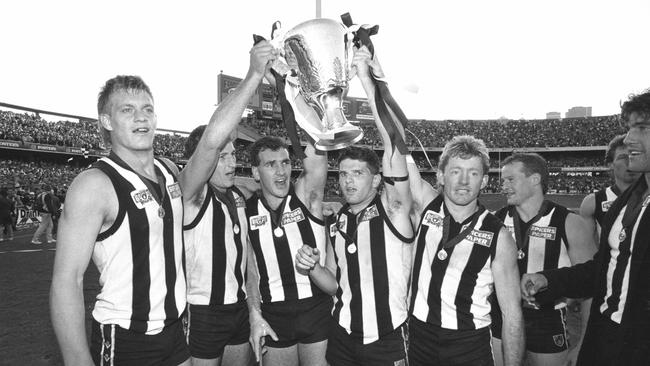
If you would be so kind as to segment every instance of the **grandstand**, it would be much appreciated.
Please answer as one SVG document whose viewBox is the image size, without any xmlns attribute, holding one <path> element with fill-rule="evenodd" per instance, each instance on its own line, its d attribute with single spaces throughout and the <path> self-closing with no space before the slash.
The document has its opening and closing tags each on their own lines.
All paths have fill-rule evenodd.
<svg viewBox="0 0 650 366">
<path fill-rule="evenodd" d="M 409 121 L 407 142 L 424 178 L 435 184 L 435 167 L 445 141 L 458 134 L 470 134 L 484 140 L 489 148 L 492 162 L 489 183 L 482 196 L 483 201 L 489 208 L 504 203 L 500 196 L 499 169 L 500 161 L 514 152 L 537 152 L 548 160 L 551 173 L 549 188 L 550 197 L 560 197 L 568 207 L 577 207 L 583 196 L 608 184 L 610 180 L 604 161 L 606 145 L 613 136 L 625 132 L 618 122 L 618 115 L 556 120 L 541 120 L 431 121 L 421 120 Z M 95 119 L 1 103 L 0 104 L 0 147 L 0 187 L 14 188 L 22 201 L 29 200 L 29 193 L 39 189 L 42 184 L 49 183 L 58 188 L 64 193 L 74 176 L 97 159 L 107 154 L 97 130 Z M 250 162 L 246 149 L 257 137 L 269 135 L 287 138 L 282 122 L 259 113 L 254 113 L 243 119 L 239 127 L 236 144 L 238 164 L 237 175 L 251 176 Z M 185 163 L 183 148 L 188 132 L 159 129 L 154 140 L 154 153 L 169 158 L 181 166 Z M 370 121 L 353 122 L 365 130 L 362 144 L 375 150 L 381 155 L 383 150 L 378 133 Z M 330 154 L 329 174 L 326 195 L 328 199 L 337 199 L 339 191 L 335 172 L 337 153 Z M 44 114 L 69 119 L 65 121 L 49 122 L 42 118 Z M 294 161 L 294 172 L 296 177 L 301 169 L 300 162 Z M 427 156 L 433 166 L 427 162 Z"/>
</svg>

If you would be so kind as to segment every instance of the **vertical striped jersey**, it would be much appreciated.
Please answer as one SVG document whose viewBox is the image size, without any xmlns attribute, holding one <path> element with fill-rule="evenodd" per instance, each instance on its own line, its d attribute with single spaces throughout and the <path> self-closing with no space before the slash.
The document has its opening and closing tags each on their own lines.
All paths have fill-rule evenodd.
<svg viewBox="0 0 650 366">
<path fill-rule="evenodd" d="M 494 289 L 491 265 L 495 255 L 499 233 L 503 225 L 501 221 L 482 207 L 470 217 L 471 221 L 445 240 L 443 233 L 453 219 L 445 207 L 443 195 L 439 195 L 425 208 L 419 225 L 413 264 L 413 274 L 411 282 L 411 301 L 410 308 L 411 314 L 421 321 L 446 329 L 459 330 L 479 329 L 489 326 L 491 322 L 490 312 L 491 306 L 488 300 Z M 458 243 L 450 247 L 445 246 L 454 242 Z"/>
<path fill-rule="evenodd" d="M 324 265 L 326 249 L 326 236 L 324 222 L 312 214 L 296 195 L 292 185 L 287 197 L 275 213 L 264 202 L 258 194 L 253 195 L 247 202 L 248 229 L 249 237 L 259 275 L 259 289 L 262 303 L 303 299 L 324 294 L 321 290 L 313 283 L 307 274 L 302 274 L 297 271 L 294 264 L 295 257 L 299 249 L 305 244 L 319 249 L 321 256 L 321 265 Z"/>
<path fill-rule="evenodd" d="M 502 220 L 514 239 L 519 249 L 518 263 L 520 275 L 527 273 L 534 273 L 544 270 L 572 266 L 568 253 L 568 243 L 565 226 L 566 219 L 569 213 L 568 209 L 551 201 L 545 200 L 536 216 L 528 222 L 523 222 L 516 211 L 515 206 L 507 206 L 497 211 L 495 215 Z M 561 299 L 555 303 L 555 310 L 566 306 L 566 299 Z"/>
<path fill-rule="evenodd" d="M 601 233 L 605 215 L 613 203 L 621 192 L 615 184 L 604 189 L 599 190 L 595 194 L 595 206 L 594 217 L 596 221 L 597 232 L 599 238 Z"/>
<path fill-rule="evenodd" d="M 187 302 L 194 305 L 224 305 L 237 303 L 246 300 L 246 290 L 245 285 L 247 249 L 247 229 L 246 206 L 244 195 L 235 187 L 230 188 L 224 193 L 218 193 L 208 183 L 206 196 L 195 219 L 188 225 L 184 226 L 184 233 L 186 253 L 187 283 Z"/>
<path fill-rule="evenodd" d="M 154 163 L 158 175 L 164 177 L 166 194 L 157 193 L 158 197 L 164 197 L 162 204 L 164 216 L 160 218 L 159 205 L 147 186 L 160 190 L 155 181 L 147 183 L 127 165 L 110 157 L 101 159 L 92 166 L 107 174 L 113 184 L 119 203 L 118 214 L 112 226 L 98 235 L 93 253 L 93 260 L 99 270 L 101 290 L 96 299 L 92 317 L 101 324 L 114 324 L 137 333 L 158 334 L 166 325 L 178 320 L 186 305 L 186 288 L 183 263 L 184 259 L 182 228 L 183 207 L 181 190 L 177 179 L 164 163 L 156 159 Z"/>
<path fill-rule="evenodd" d="M 392 332 L 406 321 L 408 314 L 407 304 L 408 282 L 410 273 L 412 238 L 403 237 L 391 223 L 381 201 L 380 195 L 376 195 L 373 201 L 363 210 L 356 215 L 349 211 L 349 204 L 344 206 L 336 217 L 332 217 L 328 220 L 330 237 L 337 266 L 336 278 L 338 283 L 333 313 L 334 319 L 353 337 L 367 344 L 375 341 L 384 335 Z"/>
<path fill-rule="evenodd" d="M 606 291 L 604 297 L 594 298 L 594 301 L 603 315 L 620 325 L 629 292 L 631 262 L 635 248 L 646 244 L 650 235 L 650 225 L 647 221 L 646 211 L 650 202 L 650 197 L 642 198 L 647 186 L 642 176 L 640 184 L 635 185 L 634 189 L 628 201 L 612 207 L 610 219 L 615 217 L 607 236 L 609 247 L 606 274 Z"/>
</svg>

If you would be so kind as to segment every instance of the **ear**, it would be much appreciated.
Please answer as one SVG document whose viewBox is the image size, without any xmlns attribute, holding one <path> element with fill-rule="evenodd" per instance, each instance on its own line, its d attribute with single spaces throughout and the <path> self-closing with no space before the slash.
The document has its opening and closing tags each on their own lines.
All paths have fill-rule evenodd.
<svg viewBox="0 0 650 366">
<path fill-rule="evenodd" d="M 482 180 L 482 182 L 480 188 L 481 190 L 485 188 L 487 185 L 489 181 L 489 176 L 487 175 L 483 175 Z"/>
<path fill-rule="evenodd" d="M 532 183 L 535 185 L 540 185 L 541 181 L 541 175 L 538 173 L 533 173 L 529 178 L 531 179 L 531 183 Z"/>
<path fill-rule="evenodd" d="M 381 175 L 379 174 L 375 174 L 373 177 L 372 185 L 376 190 L 379 186 L 381 182 Z"/>
<path fill-rule="evenodd" d="M 252 175 L 255 181 L 258 182 L 260 181 L 259 172 L 257 167 L 255 166 L 253 166 L 252 169 Z"/>
<path fill-rule="evenodd" d="M 108 114 L 100 114 L 99 117 L 99 121 L 102 127 L 107 130 L 109 131 L 113 131 L 110 119 Z"/>
<path fill-rule="evenodd" d="M 436 180 L 438 185 L 440 186 L 444 185 L 441 183 L 443 182 L 444 174 L 440 169 L 438 169 L 436 175 Z"/>
</svg>

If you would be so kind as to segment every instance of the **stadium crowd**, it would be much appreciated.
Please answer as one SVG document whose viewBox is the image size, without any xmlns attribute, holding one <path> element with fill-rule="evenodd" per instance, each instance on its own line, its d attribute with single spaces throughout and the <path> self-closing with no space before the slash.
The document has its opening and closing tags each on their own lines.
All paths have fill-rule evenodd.
<svg viewBox="0 0 650 366">
<path fill-rule="evenodd" d="M 446 140 L 457 134 L 468 133 L 484 139 L 489 147 L 512 148 L 562 146 L 604 146 L 613 132 L 622 132 L 617 116 L 597 117 L 559 120 L 508 121 L 411 121 L 408 127 L 413 134 L 418 136 L 426 148 L 443 146 Z M 8 140 L 93 149 L 103 148 L 95 121 L 72 122 L 68 121 L 49 122 L 35 114 L 0 111 L 0 140 Z M 61 188 L 66 187 L 81 169 L 70 165 L 51 162 L 30 162 L 10 159 L 2 161 L 0 187 L 20 186 L 27 194 L 45 182 Z M 609 178 L 586 175 L 569 177 L 565 174 L 559 174 L 551 177 L 550 188 L 551 192 L 589 193 L 608 183 Z M 168 157 L 177 162 L 184 158 L 183 154 L 186 137 L 178 134 L 157 133 L 154 142 L 154 154 Z M 603 167 L 603 156 L 574 154 L 570 157 L 563 153 L 561 157 L 551 154 L 544 154 L 551 169 L 565 167 Z M 281 121 L 247 118 L 242 124 L 264 136 L 286 137 L 286 131 Z M 240 168 L 250 168 L 250 160 L 247 148 L 251 143 L 239 140 L 235 143 L 237 163 Z M 381 149 L 381 139 L 373 126 L 363 126 L 364 136 L 362 143 Z M 422 171 L 432 171 L 422 152 L 414 152 L 413 157 Z M 499 176 L 493 175 L 485 189 L 486 193 L 500 193 Z M 329 177 L 326 194 L 331 197 L 339 195 L 338 184 L 335 178 Z M 328 161 L 329 169 L 335 169 L 338 154 L 331 152 Z M 411 134 L 406 134 L 409 147 L 418 148 L 418 144 Z M 432 166 L 437 166 L 439 153 L 428 154 Z M 492 158 L 490 168 L 499 168 L 499 158 Z M 424 174 L 425 178 L 435 183 L 435 174 Z M 294 169 L 302 169 L 300 160 L 294 161 Z M 238 169 L 238 174 L 250 175 L 247 169 Z M 560 128 L 564 133 L 557 133 Z M 300 134 L 304 141 L 305 134 Z"/>
</svg>

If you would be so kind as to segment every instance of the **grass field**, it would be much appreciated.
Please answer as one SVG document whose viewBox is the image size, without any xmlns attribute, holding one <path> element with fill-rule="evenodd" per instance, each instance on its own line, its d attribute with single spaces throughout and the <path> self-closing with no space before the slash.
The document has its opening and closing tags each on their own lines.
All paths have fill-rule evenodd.
<svg viewBox="0 0 650 366">
<path fill-rule="evenodd" d="M 35 246 L 30 243 L 33 230 L 17 232 L 14 240 L 10 242 L 0 242 L 0 365 L 38 366 L 43 365 L 63 365 L 51 324 L 48 305 L 55 247 L 52 243 Z M 90 311 L 99 288 L 97 269 L 91 264 L 84 278 L 84 291 L 86 306 L 86 326 L 90 325 Z M 550 199 L 571 208 L 578 208 L 583 196 L 571 195 L 552 195 Z M 494 210 L 504 203 L 502 195 L 482 195 L 481 200 L 488 209 Z M 576 329 L 574 324 L 570 329 Z"/>
</svg>

